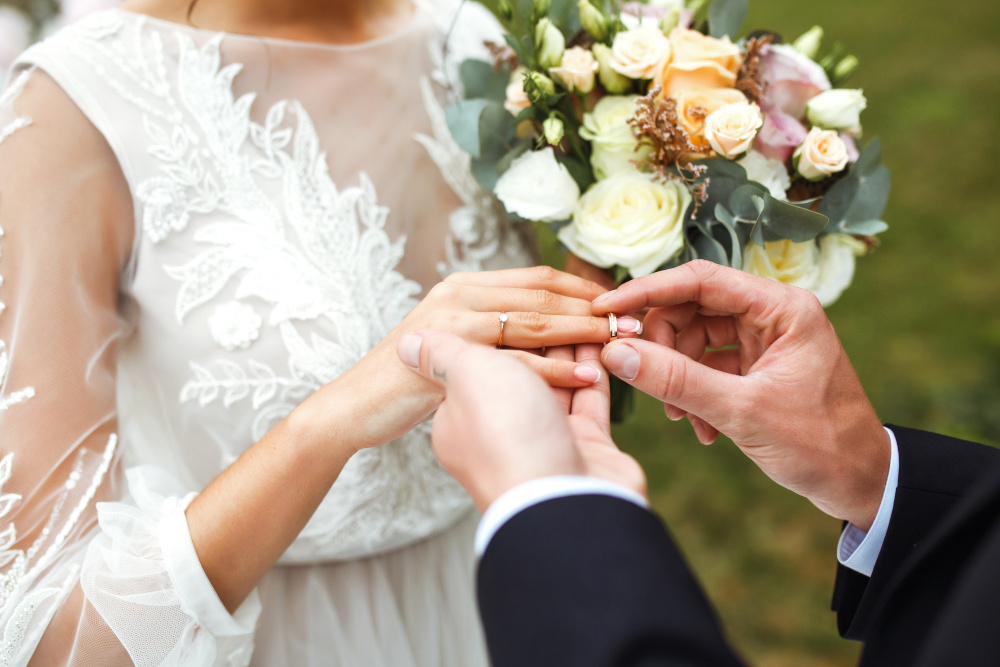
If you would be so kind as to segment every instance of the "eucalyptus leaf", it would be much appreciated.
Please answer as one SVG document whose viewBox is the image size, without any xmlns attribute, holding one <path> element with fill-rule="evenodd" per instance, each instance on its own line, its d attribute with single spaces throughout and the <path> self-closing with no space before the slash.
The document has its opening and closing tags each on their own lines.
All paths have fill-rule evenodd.
<svg viewBox="0 0 1000 667">
<path fill-rule="evenodd" d="M 718 221 L 732 226 L 736 224 L 736 219 L 733 215 L 723 204 L 720 203 L 715 206 L 715 216 Z"/>
<path fill-rule="evenodd" d="M 763 225 L 760 221 L 756 222 L 751 229 L 750 238 L 752 242 L 762 248 L 765 248 L 764 230 Z"/>
<path fill-rule="evenodd" d="M 481 154 L 480 147 L 480 119 L 485 108 L 492 103 L 488 100 L 482 99 L 471 99 L 459 101 L 446 109 L 446 121 L 452 136 L 461 149 L 471 155 L 473 159 L 479 158 Z"/>
<path fill-rule="evenodd" d="M 490 159 L 473 159 L 471 162 L 471 168 L 473 175 L 478 183 L 488 192 L 493 192 L 499 177 L 496 160 Z"/>
<path fill-rule="evenodd" d="M 728 242 L 729 248 L 729 267 L 737 269 L 742 269 L 743 262 L 742 255 L 742 242 L 739 235 L 734 227 L 721 221 L 712 229 L 716 232 L 717 240 L 724 245 Z M 719 239 L 720 232 L 726 236 Z"/>
<path fill-rule="evenodd" d="M 825 215 L 801 208 L 787 202 L 776 199 L 769 194 L 764 195 L 765 208 L 762 214 L 765 240 L 777 240 L 786 239 L 797 243 L 814 240 L 826 227 L 829 220 Z"/>
<path fill-rule="evenodd" d="M 859 233 L 847 230 L 880 220 L 886 208 L 891 188 L 891 176 L 888 169 L 880 164 L 881 150 L 879 139 L 874 139 L 863 152 L 846 177 L 837 182 L 826 195 L 819 207 L 819 212 L 830 217 L 826 232 Z"/>
<path fill-rule="evenodd" d="M 530 150 L 532 141 L 528 140 L 524 140 L 519 142 L 498 161 L 495 166 L 495 171 L 498 176 L 502 176 L 510 167 L 514 160 L 515 160 L 529 150 Z"/>
<path fill-rule="evenodd" d="M 515 131 L 515 124 L 514 117 L 505 109 L 501 103 L 490 101 L 483 108 L 480 114 L 478 123 L 479 139 L 479 152 L 475 157 L 485 158 L 493 154 L 498 159 L 509 150 L 510 142 L 514 139 Z"/>
<path fill-rule="evenodd" d="M 476 59 L 467 59 L 460 64 L 460 76 L 464 90 L 465 99 L 483 98 L 503 103 L 506 98 L 506 90 L 510 77 L 509 67 L 505 65 L 499 71 L 495 71 L 492 64 Z"/>
<path fill-rule="evenodd" d="M 531 119 L 535 116 L 536 112 L 535 108 L 532 106 L 528 106 L 520 111 L 515 118 L 515 126 L 520 124 L 520 123 Z"/>
<path fill-rule="evenodd" d="M 718 40 L 728 35 L 734 42 L 746 20 L 748 13 L 748 0 L 714 0 L 709 8 L 708 19 L 710 35 Z"/>
<path fill-rule="evenodd" d="M 880 139 L 876 137 L 871 141 L 861 153 L 857 161 L 851 168 L 850 172 L 851 176 L 863 176 L 872 174 L 881 164 L 882 156 L 882 152 Z"/>
<path fill-rule="evenodd" d="M 715 239 L 709 236 L 701 235 L 695 240 L 694 245 L 700 258 L 725 266 L 729 266 L 729 261 L 724 246 Z"/>
<path fill-rule="evenodd" d="M 559 163 L 565 166 L 572 177 L 579 187 L 581 193 L 585 192 L 595 181 L 594 175 L 590 166 L 581 162 L 576 158 L 570 155 L 557 153 L 556 158 Z"/>
<path fill-rule="evenodd" d="M 846 224 L 841 227 L 841 231 L 849 234 L 861 236 L 873 236 L 888 230 L 888 224 L 880 220 L 867 220 L 869 221 L 855 222 Z"/>
</svg>

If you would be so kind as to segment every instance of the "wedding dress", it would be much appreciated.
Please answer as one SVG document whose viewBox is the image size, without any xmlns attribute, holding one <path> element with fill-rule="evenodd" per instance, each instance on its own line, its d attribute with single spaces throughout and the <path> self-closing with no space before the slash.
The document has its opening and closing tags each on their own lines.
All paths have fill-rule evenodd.
<svg viewBox="0 0 1000 667">
<path fill-rule="evenodd" d="M 470 500 L 433 458 L 426 424 L 400 440 L 355 455 L 303 532 L 242 606 L 231 615 L 222 605 L 198 562 L 183 513 L 193 497 L 309 394 L 344 372 L 395 327 L 428 288 L 448 272 L 530 264 L 530 245 L 474 182 L 467 157 L 448 136 L 443 108 L 457 94 L 456 62 L 473 54 L 488 59 L 483 41 L 500 38 L 486 10 L 467 4 L 447 45 L 443 41 L 459 3 L 421 3 L 405 30 L 364 44 L 333 46 L 209 32 L 117 10 L 96 14 L 29 49 L 13 67 L 0 106 L 0 407 L 0 658 L 0 664 L 88 665 L 321 665 L 473 667 L 486 664 L 474 601 L 472 537 L 476 520 Z"/>
</svg>

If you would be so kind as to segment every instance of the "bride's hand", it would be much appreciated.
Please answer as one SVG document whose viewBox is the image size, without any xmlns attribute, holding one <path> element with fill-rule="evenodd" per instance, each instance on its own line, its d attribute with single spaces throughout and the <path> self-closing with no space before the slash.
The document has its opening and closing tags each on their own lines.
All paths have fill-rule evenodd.
<svg viewBox="0 0 1000 667">
<path fill-rule="evenodd" d="M 553 386 L 577 388 L 590 385 L 599 378 L 593 367 L 575 361 L 533 354 L 530 350 L 581 343 L 606 343 L 610 340 L 609 319 L 591 315 L 591 301 L 606 291 L 601 285 L 546 267 L 455 274 L 433 288 L 404 321 L 356 365 L 310 398 L 298 410 L 336 441 L 349 443 L 353 449 L 381 445 L 404 435 L 436 410 L 444 396 L 440 386 L 407 370 L 397 358 L 396 343 L 405 332 L 421 329 L 437 329 L 460 335 L 464 340 L 496 347 L 501 331 L 500 313 L 509 316 L 503 328 L 503 342 L 508 354 L 517 357 Z M 348 424 L 324 424 L 324 415 L 339 412 L 328 409 L 333 403 L 341 407 L 349 404 L 351 417 Z M 640 322 L 632 318 L 618 318 L 619 335 L 626 337 L 642 332 Z"/>
</svg>

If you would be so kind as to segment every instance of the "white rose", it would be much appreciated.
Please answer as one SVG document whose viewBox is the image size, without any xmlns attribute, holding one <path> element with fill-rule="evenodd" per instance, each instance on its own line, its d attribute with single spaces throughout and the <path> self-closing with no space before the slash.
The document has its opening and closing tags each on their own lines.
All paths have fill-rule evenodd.
<svg viewBox="0 0 1000 667">
<path fill-rule="evenodd" d="M 814 125 L 826 129 L 847 130 L 860 126 L 860 114 L 867 106 L 867 101 L 862 90 L 834 89 L 822 93 L 810 99 L 806 105 L 807 119 Z"/>
<path fill-rule="evenodd" d="M 520 68 L 512 73 L 510 82 L 506 89 L 506 99 L 503 107 L 513 115 L 516 116 L 524 109 L 529 107 L 531 103 L 524 89 L 524 80 L 527 70 Z"/>
<path fill-rule="evenodd" d="M 836 131 L 830 130 L 822 130 L 814 126 L 810 131 L 802 145 L 794 152 L 793 159 L 800 174 L 808 180 L 817 181 L 839 172 L 847 167 L 849 160 L 849 154 L 845 143 Z"/>
<path fill-rule="evenodd" d="M 852 281 L 855 265 L 855 256 L 864 252 L 864 245 L 847 235 L 827 235 L 816 241 L 797 243 L 786 240 L 765 243 L 765 249 L 751 243 L 745 249 L 743 269 L 749 273 L 806 289 L 815 294 L 825 308 L 835 302 Z"/>
<path fill-rule="evenodd" d="M 623 75 L 633 79 L 651 79 L 663 70 L 672 53 L 672 48 L 670 42 L 657 27 L 641 27 L 636 29 L 618 33 L 612 45 L 612 57 L 610 61 L 611 68 Z"/>
<path fill-rule="evenodd" d="M 745 170 L 748 179 L 765 186 L 769 191 L 772 197 L 783 201 L 787 200 L 787 192 L 791 185 L 789 175 L 783 162 L 779 160 L 769 158 L 755 150 L 751 150 L 743 159 L 738 162 Z"/>
<path fill-rule="evenodd" d="M 673 181 L 661 184 L 651 175 L 633 171 L 623 173 L 599 182 L 590 188 L 579 201 L 572 223 L 559 231 L 559 239 L 576 255 L 599 267 L 623 266 L 634 278 L 649 275 L 683 249 L 683 219 L 693 198 L 685 186 Z"/>
<path fill-rule="evenodd" d="M 598 69 L 598 64 L 591 51 L 578 46 L 565 50 L 560 67 L 550 68 L 550 75 L 567 90 L 583 93 L 588 93 L 593 90 L 595 83 L 595 75 Z"/>
<path fill-rule="evenodd" d="M 528 220 L 543 222 L 552 222 L 570 219 L 580 197 L 579 187 L 564 165 L 558 164 L 551 146 L 539 151 L 530 151 L 516 159 L 498 181 L 494 189 L 495 194 L 509 212 Z"/>
<path fill-rule="evenodd" d="M 758 131 L 763 124 L 763 120 L 759 107 L 754 103 L 743 102 L 726 105 L 711 113 L 705 120 L 704 135 L 715 152 L 728 159 L 734 159 L 747 152 L 752 145 Z"/>
<path fill-rule="evenodd" d="M 613 176 L 623 171 L 635 171 L 634 161 L 641 162 L 651 153 L 651 147 L 643 146 L 636 150 L 638 143 L 628 122 L 635 114 L 637 96 L 605 96 L 598 102 L 590 113 L 584 115 L 580 136 L 592 143 L 591 165 L 598 180 Z"/>
<path fill-rule="evenodd" d="M 0 6 L 0 82 L 2 84 L 5 72 L 14 61 L 31 43 L 31 32 L 32 26 L 28 17 L 20 11 L 10 7 Z"/>
</svg>

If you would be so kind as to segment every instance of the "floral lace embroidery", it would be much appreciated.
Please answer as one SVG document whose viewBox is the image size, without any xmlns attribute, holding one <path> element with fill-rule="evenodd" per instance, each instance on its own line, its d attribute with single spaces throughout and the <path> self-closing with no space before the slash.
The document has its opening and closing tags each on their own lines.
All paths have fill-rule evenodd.
<svg viewBox="0 0 1000 667">
<path fill-rule="evenodd" d="M 232 301 L 217 307 L 208 322 L 213 339 L 229 352 L 238 349 L 247 349 L 260 336 L 260 328 L 263 321 L 253 308 L 247 304 L 237 301 Z"/>
</svg>

